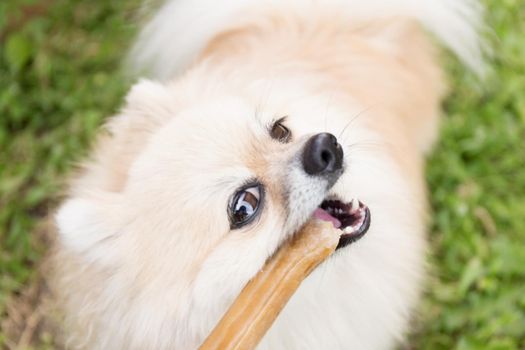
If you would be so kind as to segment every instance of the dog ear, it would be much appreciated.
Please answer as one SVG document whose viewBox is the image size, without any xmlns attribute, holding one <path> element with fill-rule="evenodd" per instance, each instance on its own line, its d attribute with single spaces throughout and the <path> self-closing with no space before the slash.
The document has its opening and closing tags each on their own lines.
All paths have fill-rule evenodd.
<svg viewBox="0 0 525 350">
<path fill-rule="evenodd" d="M 112 243 L 111 239 L 117 231 L 115 223 L 111 222 L 110 215 L 115 216 L 114 210 L 110 201 L 93 198 L 82 197 L 68 199 L 60 208 L 55 216 L 55 221 L 58 229 L 58 233 L 60 244 L 74 252 L 77 255 L 81 255 L 86 257 L 93 261 L 98 261 L 108 263 L 112 254 L 105 254 L 108 245 Z"/>
<path fill-rule="evenodd" d="M 131 112 L 135 115 L 147 116 L 147 119 L 154 119 L 152 120 L 162 119 L 171 116 L 176 112 L 174 108 L 175 103 L 175 95 L 170 85 L 145 79 L 141 79 L 131 88 L 125 99 L 126 103 L 123 111 Z"/>
<path fill-rule="evenodd" d="M 110 192 L 119 192 L 124 188 L 128 177 L 128 172 L 132 163 L 148 143 L 150 138 L 159 128 L 176 115 L 178 109 L 176 95 L 170 86 L 160 83 L 146 80 L 142 80 L 133 86 L 126 98 L 126 102 L 120 113 L 109 120 L 105 127 L 106 133 L 101 133 L 96 143 L 93 155 L 93 162 L 88 162 L 85 167 L 87 170 L 81 178 L 82 186 Z"/>
<path fill-rule="evenodd" d="M 115 139 L 120 139 L 129 132 L 150 134 L 172 117 L 177 114 L 176 98 L 172 88 L 166 85 L 161 83 L 143 79 L 134 84 L 125 98 L 125 104 L 120 113 L 108 121 L 107 128 Z"/>
<path fill-rule="evenodd" d="M 127 181 L 129 169 L 132 163 L 146 146 L 150 137 L 158 130 L 160 126 L 175 115 L 173 95 L 168 87 L 160 83 L 142 80 L 133 87 L 126 97 L 126 104 L 119 115 L 112 117 L 106 126 L 108 132 L 101 134 L 96 144 L 93 159 L 84 165 L 84 170 L 72 185 L 73 196 L 62 205 L 55 217 L 61 243 L 73 251 L 98 261 L 107 261 L 112 254 L 104 254 L 108 246 L 115 243 L 114 238 L 119 226 L 115 221 L 119 219 L 118 205 Z"/>
</svg>

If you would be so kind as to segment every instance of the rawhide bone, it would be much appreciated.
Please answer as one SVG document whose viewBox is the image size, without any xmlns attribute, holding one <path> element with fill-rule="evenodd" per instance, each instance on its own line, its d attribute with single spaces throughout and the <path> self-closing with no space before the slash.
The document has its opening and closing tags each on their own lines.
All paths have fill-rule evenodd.
<svg viewBox="0 0 525 350">
<path fill-rule="evenodd" d="M 330 223 L 312 220 L 292 239 L 281 246 L 274 256 L 270 258 L 263 268 L 244 288 L 214 329 L 201 346 L 200 350 L 222 349 L 233 350 L 241 350 L 254 349 L 273 323 L 287 302 L 302 282 L 311 272 L 318 265 L 334 252 L 338 243 L 341 231 L 334 228 Z"/>
</svg>

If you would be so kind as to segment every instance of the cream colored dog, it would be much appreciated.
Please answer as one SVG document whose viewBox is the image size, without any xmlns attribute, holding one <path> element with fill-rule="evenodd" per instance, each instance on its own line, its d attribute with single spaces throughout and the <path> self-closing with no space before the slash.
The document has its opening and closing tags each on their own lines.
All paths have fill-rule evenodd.
<svg viewBox="0 0 525 350">
<path fill-rule="evenodd" d="M 260 344 L 260 349 L 392 349 L 402 338 L 421 290 L 425 248 L 425 189 L 423 175 L 424 154 L 436 139 L 440 101 L 445 89 L 435 47 L 425 28 L 475 70 L 482 70 L 478 34 L 480 10 L 474 1 L 455 0 L 175 0 L 167 2 L 147 25 L 131 55 L 136 68 L 155 80 L 142 80 L 133 87 L 120 114 L 111 119 L 88 164 L 72 186 L 71 194 L 57 213 L 58 232 L 55 291 L 64 309 L 69 345 L 93 349 L 195 349 L 203 341 L 241 289 L 283 242 L 314 216 L 331 222 L 344 233 L 337 253 L 306 279 Z"/>
</svg>

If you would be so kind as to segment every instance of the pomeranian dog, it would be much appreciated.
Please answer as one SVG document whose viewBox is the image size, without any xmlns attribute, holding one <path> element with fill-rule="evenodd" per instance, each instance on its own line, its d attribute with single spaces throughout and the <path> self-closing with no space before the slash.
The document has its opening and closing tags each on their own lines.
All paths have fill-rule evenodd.
<svg viewBox="0 0 525 350">
<path fill-rule="evenodd" d="M 481 25 L 481 8 L 472 0 L 168 0 L 147 23 L 130 55 L 135 69 L 151 80 L 141 80 L 130 90 L 120 114 L 110 119 L 90 159 L 72 185 L 70 195 L 57 212 L 58 237 L 56 250 L 54 292 L 63 310 L 68 346 L 93 349 L 197 349 L 238 294 L 280 245 L 314 217 L 331 222 L 343 233 L 337 252 L 306 279 L 258 346 L 262 349 L 392 349 L 402 341 L 421 290 L 424 272 L 426 211 L 423 169 L 425 154 L 436 140 L 440 102 L 446 90 L 438 54 L 438 41 L 457 55 L 471 70 L 482 71 L 481 46 L 478 36 Z"/>
</svg>

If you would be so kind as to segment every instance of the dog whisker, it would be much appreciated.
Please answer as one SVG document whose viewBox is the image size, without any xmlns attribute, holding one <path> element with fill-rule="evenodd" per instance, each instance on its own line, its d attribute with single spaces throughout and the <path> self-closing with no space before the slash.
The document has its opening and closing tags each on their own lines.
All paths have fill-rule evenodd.
<svg viewBox="0 0 525 350">
<path fill-rule="evenodd" d="M 351 119 L 343 128 L 342 130 L 337 137 L 338 139 L 342 137 L 347 129 L 354 121 L 363 116 L 372 109 L 372 106 L 369 106 L 360 111 L 354 116 Z"/>
<path fill-rule="evenodd" d="M 385 145 L 386 144 L 378 142 L 370 141 L 360 141 L 351 144 L 345 145 L 343 148 L 344 150 L 349 152 L 356 149 L 361 149 L 368 150 L 366 149 L 380 150 L 384 149 Z"/>
</svg>

